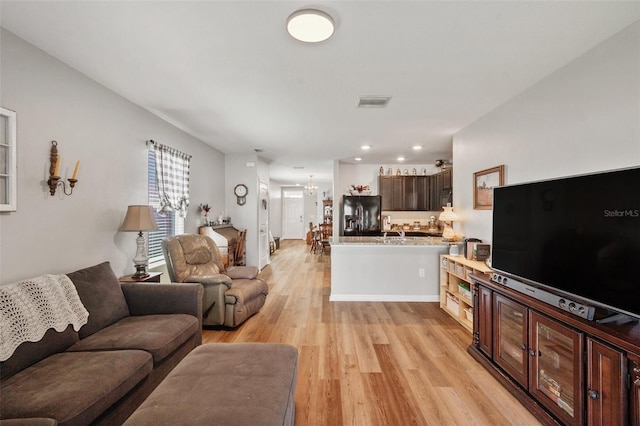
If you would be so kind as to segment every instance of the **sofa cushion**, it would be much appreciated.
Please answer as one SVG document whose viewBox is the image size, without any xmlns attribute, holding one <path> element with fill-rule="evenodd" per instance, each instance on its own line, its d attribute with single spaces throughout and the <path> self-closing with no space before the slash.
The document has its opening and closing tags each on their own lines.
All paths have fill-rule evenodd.
<svg viewBox="0 0 640 426">
<path fill-rule="evenodd" d="M 122 397 L 152 371 L 152 360 L 149 352 L 129 350 L 127 351 L 92 352 L 66 352 L 53 355 L 25 369 L 6 380 L 2 381 L 0 389 L 2 396 L 1 418 L 42 417 L 56 419 L 60 425 L 85 425 L 90 423 L 109 407 Z"/>
<path fill-rule="evenodd" d="M 199 331 L 200 326 L 197 318 L 191 315 L 183 314 L 166 314 L 161 315 L 129 316 L 101 330 L 71 346 L 67 351 L 95 351 L 125 349 L 135 349 L 147 351 L 151 354 L 156 365 L 191 337 Z"/>
<path fill-rule="evenodd" d="M 81 339 L 129 315 L 129 310 L 119 283 L 108 261 L 100 264 L 73 272 L 67 275 L 75 285 L 82 302 L 89 313 L 88 323 L 80 329 L 79 334 Z"/>
<path fill-rule="evenodd" d="M 0 379 L 6 379 L 12 376 L 18 372 L 55 353 L 63 352 L 69 347 L 79 340 L 78 333 L 73 330 L 73 326 L 69 325 L 63 332 L 59 332 L 54 329 L 49 329 L 39 342 L 24 342 L 18 346 L 10 358 L 0 364 Z"/>
</svg>

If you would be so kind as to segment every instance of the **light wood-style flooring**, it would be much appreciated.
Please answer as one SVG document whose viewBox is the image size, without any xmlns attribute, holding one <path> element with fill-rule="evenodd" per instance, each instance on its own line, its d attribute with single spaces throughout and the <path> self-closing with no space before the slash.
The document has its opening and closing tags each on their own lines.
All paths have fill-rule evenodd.
<svg viewBox="0 0 640 426">
<path fill-rule="evenodd" d="M 538 421 L 465 351 L 471 340 L 470 334 L 442 311 L 436 303 L 330 302 L 330 255 L 311 254 L 304 241 L 285 240 L 272 256 L 272 262 L 260 274 L 268 282 L 270 293 L 262 310 L 234 331 L 204 330 L 203 342 L 278 342 L 291 344 L 299 349 L 299 365 L 296 398 L 296 425 L 364 425 L 540 425 Z"/>
</svg>

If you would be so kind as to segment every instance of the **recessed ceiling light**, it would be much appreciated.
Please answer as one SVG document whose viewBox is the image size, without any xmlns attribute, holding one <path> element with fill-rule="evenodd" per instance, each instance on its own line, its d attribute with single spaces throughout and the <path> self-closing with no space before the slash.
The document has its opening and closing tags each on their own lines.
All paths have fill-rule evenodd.
<svg viewBox="0 0 640 426">
<path fill-rule="evenodd" d="M 303 9 L 295 12 L 290 15 L 287 20 L 287 30 L 290 35 L 297 40 L 309 43 L 315 43 L 325 41 L 333 35 L 335 28 L 334 22 L 331 16 L 324 12 L 316 9 Z"/>
<path fill-rule="evenodd" d="M 356 161 L 360 161 L 363 159 L 360 157 L 355 157 L 354 160 Z"/>
<path fill-rule="evenodd" d="M 368 150 L 372 147 L 369 145 L 362 145 L 361 148 L 363 150 Z"/>
<path fill-rule="evenodd" d="M 415 145 L 414 147 L 413 145 L 413 150 L 421 150 L 422 148 L 423 147 L 419 145 Z"/>
<path fill-rule="evenodd" d="M 405 158 L 403 156 L 399 156 L 398 158 L 397 156 L 397 161 L 405 161 Z"/>
</svg>

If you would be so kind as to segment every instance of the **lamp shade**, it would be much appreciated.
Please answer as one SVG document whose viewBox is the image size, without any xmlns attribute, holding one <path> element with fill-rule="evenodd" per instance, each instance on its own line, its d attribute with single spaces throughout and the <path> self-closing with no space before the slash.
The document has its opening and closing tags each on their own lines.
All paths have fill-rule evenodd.
<svg viewBox="0 0 640 426">
<path fill-rule="evenodd" d="M 439 218 L 440 221 L 449 222 L 455 221 L 459 218 L 457 218 L 457 214 L 452 211 L 453 207 L 448 206 L 444 206 L 446 207 L 443 207 L 444 211 L 440 213 Z"/>
<path fill-rule="evenodd" d="M 155 220 L 152 207 L 148 205 L 130 205 L 128 208 L 125 218 L 119 230 L 119 231 L 130 232 L 156 231 L 159 229 Z"/>
</svg>

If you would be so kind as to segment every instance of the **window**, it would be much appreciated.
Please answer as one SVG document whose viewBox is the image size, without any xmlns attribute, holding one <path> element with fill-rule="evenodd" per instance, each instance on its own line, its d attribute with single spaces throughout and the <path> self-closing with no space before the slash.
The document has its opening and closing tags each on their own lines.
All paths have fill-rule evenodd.
<svg viewBox="0 0 640 426">
<path fill-rule="evenodd" d="M 4 108 L 0 108 L 0 212 L 11 211 L 16 211 L 17 207 L 17 197 L 16 138 L 16 113 Z"/>
<path fill-rule="evenodd" d="M 150 232 L 148 237 L 149 265 L 151 268 L 162 265 L 165 263 L 162 251 L 162 240 L 167 237 L 184 233 L 184 218 L 175 212 L 169 212 L 165 215 L 159 215 L 157 212 L 160 206 L 160 195 L 157 187 L 156 170 L 155 154 L 153 150 L 149 150 L 148 155 L 148 201 L 154 210 L 154 214 L 159 230 L 154 232 Z"/>
</svg>

